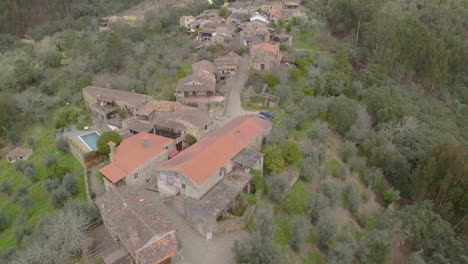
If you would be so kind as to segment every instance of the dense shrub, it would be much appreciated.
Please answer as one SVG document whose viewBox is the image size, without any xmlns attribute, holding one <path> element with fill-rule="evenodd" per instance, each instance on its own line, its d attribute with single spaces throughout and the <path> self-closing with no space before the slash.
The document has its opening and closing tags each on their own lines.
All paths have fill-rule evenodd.
<svg viewBox="0 0 468 264">
<path fill-rule="evenodd" d="M 301 152 L 297 144 L 293 141 L 287 140 L 285 140 L 280 143 L 280 147 L 283 158 L 288 164 L 297 164 L 301 156 Z"/>
<path fill-rule="evenodd" d="M 284 166 L 284 161 L 283 156 L 281 152 L 281 149 L 276 145 L 268 145 L 264 150 L 264 167 L 267 173 L 277 173 L 281 172 Z"/>
<path fill-rule="evenodd" d="M 33 183 L 37 182 L 39 179 L 35 169 L 31 167 L 27 167 L 24 171 L 24 176 L 28 179 Z"/>
<path fill-rule="evenodd" d="M 110 153 L 110 148 L 108 144 L 108 143 L 112 141 L 113 142 L 118 146 L 122 140 L 120 135 L 115 131 L 104 131 L 100 136 L 97 141 L 97 145 L 99 152 L 106 155 Z"/>
</svg>

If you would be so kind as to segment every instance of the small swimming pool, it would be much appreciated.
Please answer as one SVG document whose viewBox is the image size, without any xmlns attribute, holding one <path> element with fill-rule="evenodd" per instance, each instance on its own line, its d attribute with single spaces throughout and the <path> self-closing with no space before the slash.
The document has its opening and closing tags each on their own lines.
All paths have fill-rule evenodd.
<svg viewBox="0 0 468 264">
<path fill-rule="evenodd" d="M 91 151 L 96 151 L 98 150 L 97 145 L 97 141 L 100 135 L 95 131 L 93 131 L 93 132 L 79 136 L 81 140 L 85 143 Z"/>
</svg>

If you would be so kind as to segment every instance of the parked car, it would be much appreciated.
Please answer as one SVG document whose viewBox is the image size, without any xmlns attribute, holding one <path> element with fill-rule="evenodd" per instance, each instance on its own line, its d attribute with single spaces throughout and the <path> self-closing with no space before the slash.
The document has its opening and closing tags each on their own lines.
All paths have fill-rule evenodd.
<svg viewBox="0 0 468 264">
<path fill-rule="evenodd" d="M 271 112 L 263 110 L 259 112 L 259 117 L 263 119 L 267 119 L 270 120 L 274 118 L 275 116 L 275 114 Z M 266 118 L 263 118 L 264 117 Z"/>
</svg>

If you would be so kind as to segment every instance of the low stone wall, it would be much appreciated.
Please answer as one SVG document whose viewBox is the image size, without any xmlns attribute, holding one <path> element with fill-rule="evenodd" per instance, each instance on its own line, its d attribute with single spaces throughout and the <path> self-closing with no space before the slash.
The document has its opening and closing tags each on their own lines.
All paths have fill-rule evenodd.
<svg viewBox="0 0 468 264">
<path fill-rule="evenodd" d="M 237 218 L 226 220 L 219 222 L 218 223 L 214 228 L 212 232 L 214 237 L 224 234 L 232 232 L 239 231 L 243 229 L 247 226 L 250 219 L 255 211 L 256 207 L 257 207 L 258 203 L 262 196 L 262 192 L 260 191 L 255 194 L 257 202 L 253 205 L 249 205 L 242 216 Z"/>
</svg>

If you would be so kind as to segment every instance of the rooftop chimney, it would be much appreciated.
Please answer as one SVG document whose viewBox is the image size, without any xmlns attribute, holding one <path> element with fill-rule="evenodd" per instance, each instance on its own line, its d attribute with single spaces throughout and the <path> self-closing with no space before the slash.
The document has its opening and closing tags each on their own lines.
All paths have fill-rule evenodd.
<svg viewBox="0 0 468 264">
<path fill-rule="evenodd" d="M 111 141 L 107 143 L 110 149 L 110 158 L 112 162 L 112 154 L 113 156 L 116 152 L 116 143 L 112 141 Z"/>
<path fill-rule="evenodd" d="M 146 138 L 145 138 L 142 143 L 143 148 L 146 149 L 149 147 L 150 147 L 150 141 Z"/>
<path fill-rule="evenodd" d="M 240 130 L 237 130 L 236 132 L 236 136 L 239 137 L 240 137 Z"/>
</svg>

